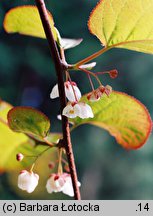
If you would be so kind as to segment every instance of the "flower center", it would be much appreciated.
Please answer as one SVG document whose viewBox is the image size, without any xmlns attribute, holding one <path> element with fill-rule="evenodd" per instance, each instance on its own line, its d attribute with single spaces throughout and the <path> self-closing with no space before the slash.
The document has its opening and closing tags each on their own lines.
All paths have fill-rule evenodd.
<svg viewBox="0 0 153 216">
<path fill-rule="evenodd" d="M 74 110 L 70 110 L 69 112 L 70 114 L 74 114 Z"/>
</svg>

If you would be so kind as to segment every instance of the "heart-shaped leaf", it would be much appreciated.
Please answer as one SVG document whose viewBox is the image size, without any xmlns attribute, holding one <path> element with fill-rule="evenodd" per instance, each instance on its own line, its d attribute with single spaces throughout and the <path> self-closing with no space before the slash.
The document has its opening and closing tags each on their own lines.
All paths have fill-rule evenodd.
<svg viewBox="0 0 153 216">
<path fill-rule="evenodd" d="M 17 33 L 25 35 L 37 37 L 42 38 L 46 38 L 45 34 L 39 14 L 37 7 L 29 5 L 25 5 L 27 6 L 22 6 L 16 7 L 8 11 L 5 16 L 4 21 L 4 28 L 7 33 Z M 54 27 L 54 23 L 53 18 L 50 12 L 48 12 L 48 15 L 53 35 L 55 40 L 57 40 L 57 36 L 56 31 Z"/>
<path fill-rule="evenodd" d="M 151 0 L 144 1 L 140 0 L 101 0 L 93 10 L 89 19 L 88 27 L 92 34 L 96 35 L 103 45 L 107 47 L 111 47 L 124 48 L 137 51 L 153 54 L 153 1 Z"/>
<path fill-rule="evenodd" d="M 136 149 L 140 147 L 145 143 L 149 136 L 151 131 L 152 126 L 152 122 L 149 114 L 147 110 L 144 105 L 134 98 L 123 93 L 113 91 L 108 98 L 105 94 L 98 102 L 89 102 L 84 95 L 81 100 L 86 102 L 90 105 L 92 109 L 94 114 L 94 118 L 84 119 L 76 118 L 71 120 L 76 126 L 87 123 L 95 125 L 103 128 L 109 131 L 110 134 L 116 138 L 117 142 L 127 149 Z"/>
<path fill-rule="evenodd" d="M 50 122 L 48 118 L 41 112 L 33 108 L 29 107 L 16 107 L 12 109 L 11 109 L 8 114 L 8 122 L 9 126 L 12 130 L 16 132 L 20 132 L 25 133 L 39 139 L 44 138 L 46 137 L 50 128 Z"/>
</svg>

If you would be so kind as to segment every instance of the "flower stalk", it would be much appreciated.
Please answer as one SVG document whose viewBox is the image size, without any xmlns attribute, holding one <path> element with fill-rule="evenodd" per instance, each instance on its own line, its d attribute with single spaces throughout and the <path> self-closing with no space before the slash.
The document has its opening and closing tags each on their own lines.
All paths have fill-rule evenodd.
<svg viewBox="0 0 153 216">
<path fill-rule="evenodd" d="M 52 32 L 50 26 L 47 11 L 44 1 L 45 0 L 35 0 L 37 7 L 39 11 L 40 16 L 43 26 L 49 45 L 51 53 L 54 63 L 56 71 L 57 76 L 59 93 L 60 99 L 60 109 L 62 114 L 62 111 L 66 105 L 66 100 L 64 86 L 64 82 L 63 75 L 66 69 L 60 57 L 60 55 L 57 48 L 55 40 L 54 40 Z M 71 141 L 69 124 L 68 119 L 66 116 L 62 116 L 62 124 L 63 138 L 64 146 L 66 150 L 68 160 L 72 182 L 73 187 L 74 191 L 74 196 L 76 200 L 80 200 L 81 198 L 79 188 L 77 182 L 78 182 L 76 169 L 75 164 L 73 151 Z"/>
</svg>

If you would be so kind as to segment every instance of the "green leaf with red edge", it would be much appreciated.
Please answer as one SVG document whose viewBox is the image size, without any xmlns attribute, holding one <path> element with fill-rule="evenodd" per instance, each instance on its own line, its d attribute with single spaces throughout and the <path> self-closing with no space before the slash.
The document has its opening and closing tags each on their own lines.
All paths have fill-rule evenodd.
<svg viewBox="0 0 153 216">
<path fill-rule="evenodd" d="M 124 93 L 113 91 L 108 98 L 105 94 L 98 102 L 89 102 L 86 97 L 86 95 L 82 97 L 81 101 L 88 103 L 92 109 L 94 114 L 94 118 L 83 119 L 77 118 L 70 121 L 74 123 L 74 127 L 79 125 L 88 123 L 105 129 L 113 136 L 116 138 L 117 142 L 127 149 L 136 149 L 141 147 L 147 140 L 151 132 L 152 126 L 152 121 L 148 111 L 144 105 L 134 98 Z"/>
<path fill-rule="evenodd" d="M 90 16 L 88 24 L 89 29 L 92 34 L 96 35 L 103 45 L 110 48 L 114 47 L 119 48 L 124 48 L 141 52 L 153 54 L 153 0 L 148 0 L 144 1 L 140 0 L 101 0 L 93 10 Z"/>
<path fill-rule="evenodd" d="M 41 112 L 33 108 L 29 107 L 24 107 L 20 106 L 22 107 L 16 107 L 11 109 L 8 113 L 8 122 L 9 126 L 13 131 L 17 132 L 21 132 L 29 135 L 39 139 L 42 139 L 46 137 L 50 128 L 50 122 L 47 116 Z"/>
<path fill-rule="evenodd" d="M 46 38 L 45 34 L 41 21 L 38 10 L 36 6 L 28 5 L 24 5 L 26 6 L 19 6 L 12 9 L 7 12 L 4 19 L 4 28 L 7 33 L 17 33 L 25 35 L 37 37 L 42 38 Z M 56 39 L 57 41 L 57 34 L 55 29 L 54 24 L 53 18 L 50 12 L 48 10 L 48 15 L 50 24 L 55 41 Z"/>
</svg>

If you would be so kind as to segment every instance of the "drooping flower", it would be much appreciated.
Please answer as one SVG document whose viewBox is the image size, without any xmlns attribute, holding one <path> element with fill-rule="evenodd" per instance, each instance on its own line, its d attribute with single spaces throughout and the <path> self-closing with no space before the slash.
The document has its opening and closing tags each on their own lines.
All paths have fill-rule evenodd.
<svg viewBox="0 0 153 216">
<path fill-rule="evenodd" d="M 18 161 L 22 161 L 24 157 L 24 155 L 20 153 L 19 152 L 16 156 L 16 160 Z"/>
<path fill-rule="evenodd" d="M 65 181 L 62 175 L 54 174 L 50 175 L 52 176 L 47 180 L 46 188 L 48 192 L 48 193 L 57 192 L 61 192 L 65 183 Z"/>
<path fill-rule="evenodd" d="M 68 81 L 64 83 L 65 87 L 65 92 L 66 96 L 68 99 L 68 100 L 72 102 L 79 101 L 81 97 L 81 93 L 75 82 L 70 82 Z M 50 97 L 52 99 L 59 97 L 58 85 L 56 84 L 53 88 L 51 92 Z"/>
<path fill-rule="evenodd" d="M 100 87 L 95 90 L 89 93 L 88 92 L 87 98 L 89 101 L 94 102 L 98 101 L 103 95 L 105 93 L 108 97 L 110 95 L 112 91 L 112 87 L 108 85 L 105 86 L 105 87 L 101 85 Z"/>
<path fill-rule="evenodd" d="M 81 102 L 77 102 L 79 103 L 68 103 L 68 104 L 63 110 L 62 114 L 68 117 L 69 118 L 74 118 L 79 117 L 83 119 L 88 118 L 93 118 L 94 116 L 91 108 L 88 104 Z"/>
<path fill-rule="evenodd" d="M 54 174 L 56 173 L 52 174 L 50 178 L 48 180 L 46 186 L 46 190 L 47 188 L 48 193 L 57 192 L 63 192 L 63 193 L 73 197 L 74 196 L 73 185 L 72 187 L 72 182 L 70 174 L 66 173 L 60 174 Z M 78 184 L 79 187 L 81 185 L 79 181 Z"/>
<path fill-rule="evenodd" d="M 100 87 L 93 91 L 89 93 L 88 92 L 87 98 L 89 101 L 94 102 L 98 101 L 102 96 L 105 90 L 105 87 L 104 86 L 100 86 Z"/>
<path fill-rule="evenodd" d="M 28 172 L 27 170 L 22 170 L 19 175 L 18 178 L 18 187 L 23 190 L 27 191 L 28 193 L 32 193 L 35 189 L 38 184 L 39 176 L 36 174 L 32 172 Z"/>
</svg>

